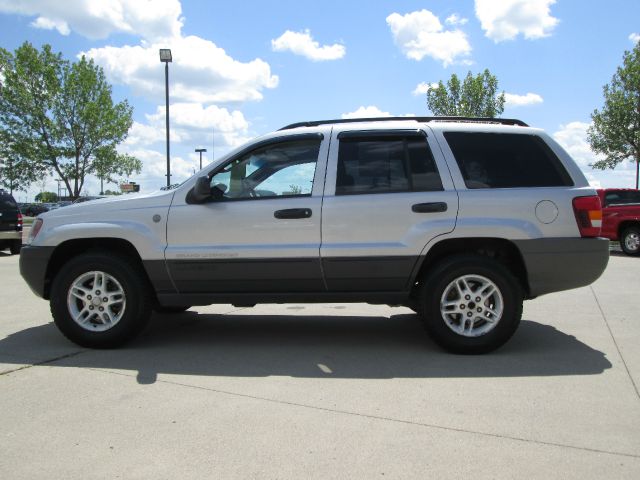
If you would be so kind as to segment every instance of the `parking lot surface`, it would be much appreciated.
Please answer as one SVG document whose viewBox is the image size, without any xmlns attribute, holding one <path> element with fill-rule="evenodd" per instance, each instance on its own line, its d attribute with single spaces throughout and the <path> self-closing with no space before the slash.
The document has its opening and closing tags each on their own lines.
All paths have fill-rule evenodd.
<svg viewBox="0 0 640 480">
<path fill-rule="evenodd" d="M 0 252 L 0 479 L 141 478 L 491 478 L 640 478 L 640 259 L 614 253 L 603 277 L 590 287 L 545 296 L 526 303 L 522 323 L 514 338 L 504 348 L 485 356 L 457 356 L 443 352 L 432 343 L 410 309 L 360 304 L 263 305 L 252 308 L 225 306 L 197 307 L 179 315 L 156 315 L 142 336 L 124 349 L 105 351 L 85 350 L 65 340 L 52 323 L 47 302 L 34 297 L 18 274 L 18 257 Z"/>
</svg>

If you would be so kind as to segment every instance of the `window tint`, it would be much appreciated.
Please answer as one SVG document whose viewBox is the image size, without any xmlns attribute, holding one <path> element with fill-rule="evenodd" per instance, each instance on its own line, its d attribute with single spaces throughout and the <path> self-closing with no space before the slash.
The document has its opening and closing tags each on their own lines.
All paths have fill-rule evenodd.
<svg viewBox="0 0 640 480">
<path fill-rule="evenodd" d="M 640 204 L 640 192 L 636 190 L 622 190 L 618 191 L 607 192 L 605 196 L 605 206 L 616 205 L 621 205 Z"/>
<path fill-rule="evenodd" d="M 442 184 L 425 137 L 409 136 L 349 137 L 340 139 L 337 172 L 336 195 L 412 191 L 442 190 Z"/>
<path fill-rule="evenodd" d="M 11 195 L 7 194 L 0 194 L 0 208 L 4 210 L 12 210 L 17 209 L 17 205 L 15 201 Z"/>
<path fill-rule="evenodd" d="M 257 149 L 232 161 L 221 170 L 214 174 L 211 180 L 211 187 L 216 186 L 224 190 L 224 199 L 234 199 L 310 195 L 312 190 L 313 181 L 321 140 L 289 141 L 272 145 Z"/>
<path fill-rule="evenodd" d="M 546 187 L 574 185 L 560 161 L 542 139 L 533 135 L 454 132 L 448 132 L 444 135 L 455 157 L 467 187 L 471 189 L 484 188 Z"/>
</svg>

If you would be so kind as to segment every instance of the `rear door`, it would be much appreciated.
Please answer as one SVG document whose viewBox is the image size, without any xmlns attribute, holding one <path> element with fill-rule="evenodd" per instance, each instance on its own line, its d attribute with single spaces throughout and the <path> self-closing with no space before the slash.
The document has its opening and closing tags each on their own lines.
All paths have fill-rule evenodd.
<svg viewBox="0 0 640 480">
<path fill-rule="evenodd" d="M 328 164 L 322 215 L 322 242 L 320 250 L 324 275 L 329 291 L 339 292 L 352 291 L 384 292 L 409 290 L 411 273 L 424 247 L 433 239 L 454 229 L 458 208 L 458 198 L 445 161 L 436 142 L 422 129 L 386 130 L 353 130 L 346 126 L 334 126 Z"/>
<path fill-rule="evenodd" d="M 321 133 L 312 133 L 272 139 L 249 148 L 209 173 L 211 186 L 225 191 L 224 197 L 202 204 L 189 204 L 177 194 L 170 211 L 167 227 L 168 243 L 165 256 L 170 274 L 180 293 L 192 293 L 311 292 L 324 290 L 319 259 L 321 202 L 329 138 Z"/>
</svg>

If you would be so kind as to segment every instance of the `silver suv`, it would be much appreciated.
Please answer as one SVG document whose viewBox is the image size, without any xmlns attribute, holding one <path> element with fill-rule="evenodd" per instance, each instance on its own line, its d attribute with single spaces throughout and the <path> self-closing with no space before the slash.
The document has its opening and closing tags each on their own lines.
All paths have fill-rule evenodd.
<svg viewBox="0 0 640 480">
<path fill-rule="evenodd" d="M 176 189 L 83 203 L 40 215 L 32 228 L 29 244 L 23 248 L 20 263 L 22 275 L 36 294 L 50 301 L 54 322 L 69 339 L 85 347 L 114 347 L 134 337 L 145 325 L 152 311 L 179 312 L 192 306 L 219 303 L 250 306 L 260 303 L 313 302 L 362 302 L 408 306 L 417 312 L 435 341 L 452 352 L 483 353 L 499 347 L 511 337 L 520 322 L 523 301 L 543 294 L 588 285 L 599 277 L 608 263 L 608 240 L 600 238 L 601 200 L 567 153 L 548 135 L 517 120 L 421 117 L 318 121 L 295 124 L 259 138 L 211 164 Z"/>
</svg>

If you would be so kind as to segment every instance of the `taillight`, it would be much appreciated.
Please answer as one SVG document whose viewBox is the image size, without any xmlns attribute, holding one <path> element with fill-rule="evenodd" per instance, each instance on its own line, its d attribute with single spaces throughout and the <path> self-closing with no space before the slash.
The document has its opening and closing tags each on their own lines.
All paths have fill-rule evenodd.
<svg viewBox="0 0 640 480">
<path fill-rule="evenodd" d="M 17 218 L 17 229 L 20 230 L 22 229 L 23 225 L 23 217 L 21 213 L 18 213 Z"/>
<path fill-rule="evenodd" d="M 34 222 L 30 231 L 27 243 L 31 243 L 36 237 L 41 229 L 43 225 L 43 221 L 41 218 L 37 218 Z"/>
<path fill-rule="evenodd" d="M 596 237 L 600 235 L 600 233 L 602 222 L 602 213 L 601 202 L 598 195 L 591 196 L 577 197 L 573 199 L 573 206 L 576 219 L 579 230 L 582 237 Z"/>
</svg>

